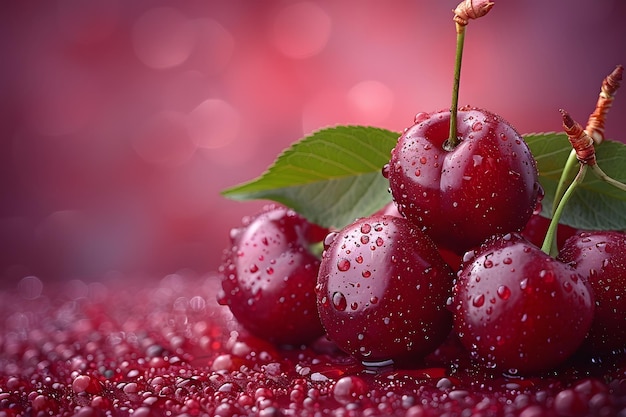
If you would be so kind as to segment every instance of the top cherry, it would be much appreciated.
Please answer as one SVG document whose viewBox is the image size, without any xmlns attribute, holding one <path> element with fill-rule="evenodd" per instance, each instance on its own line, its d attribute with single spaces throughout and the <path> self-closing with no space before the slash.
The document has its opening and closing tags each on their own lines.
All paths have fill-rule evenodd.
<svg viewBox="0 0 626 417">
<path fill-rule="evenodd" d="M 451 112 L 447 110 L 431 113 L 420 113 L 416 116 L 414 125 L 405 131 L 392 151 L 389 164 L 383 169 L 383 173 L 389 180 L 391 192 L 400 212 L 408 219 L 421 227 L 440 245 L 460 253 L 478 245 L 493 234 L 519 231 L 524 227 L 535 209 L 540 188 L 536 163 L 527 145 L 517 131 L 498 115 L 483 109 L 464 107 L 457 111 L 457 145 L 452 149 L 448 149 Z"/>
</svg>

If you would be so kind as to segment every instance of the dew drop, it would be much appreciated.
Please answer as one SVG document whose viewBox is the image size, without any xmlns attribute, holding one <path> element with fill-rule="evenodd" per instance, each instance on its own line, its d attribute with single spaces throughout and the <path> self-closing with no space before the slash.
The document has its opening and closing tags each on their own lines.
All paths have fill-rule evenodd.
<svg viewBox="0 0 626 417">
<path fill-rule="evenodd" d="M 357 263 L 361 264 L 363 261 L 363 257 L 360 255 L 355 258 L 355 259 Z"/>
<path fill-rule="evenodd" d="M 389 164 L 385 164 L 381 170 L 381 173 L 384 178 L 389 178 L 390 167 Z"/>
<path fill-rule="evenodd" d="M 362 225 L 360 229 L 363 234 L 365 234 L 370 233 L 371 229 L 371 225 L 368 223 L 366 223 Z"/>
<path fill-rule="evenodd" d="M 376 240 L 376 245 L 380 247 L 381 246 L 383 246 L 384 242 L 384 240 L 380 237 L 379 236 Z"/>
<path fill-rule="evenodd" d="M 324 240 L 323 244 L 325 249 L 328 249 L 330 246 L 334 241 L 338 235 L 338 232 L 335 231 L 328 233 Z"/>
<path fill-rule="evenodd" d="M 546 283 L 550 283 L 554 282 L 555 278 L 555 276 L 553 272 L 548 270 L 541 270 L 539 274 L 539 275 Z"/>
<path fill-rule="evenodd" d="M 414 123 L 416 124 L 422 122 L 426 120 L 430 117 L 428 113 L 424 112 L 420 112 L 416 114 L 414 118 Z"/>
<path fill-rule="evenodd" d="M 337 266 L 338 270 L 344 272 L 349 270 L 351 265 L 349 260 L 344 258 L 342 259 L 341 259 L 337 262 Z"/>
<path fill-rule="evenodd" d="M 485 296 L 482 294 L 479 295 L 473 298 L 472 302 L 473 306 L 477 307 L 481 307 L 483 304 L 484 306 Z"/>
<path fill-rule="evenodd" d="M 573 288 L 573 287 L 570 281 L 565 281 L 563 284 L 563 286 L 567 293 L 568 292 L 572 292 Z"/>
<path fill-rule="evenodd" d="M 362 276 L 365 278 L 367 278 L 371 277 L 371 271 L 367 270 L 365 270 L 362 272 Z"/>
<path fill-rule="evenodd" d="M 483 124 L 482 123 L 477 121 L 478 122 L 473 123 L 471 127 L 472 131 L 477 132 L 482 130 L 483 126 Z"/>
<path fill-rule="evenodd" d="M 339 311 L 345 311 L 347 307 L 347 301 L 343 293 L 339 292 L 335 292 L 332 296 L 332 302 L 334 307 Z"/>
<path fill-rule="evenodd" d="M 528 279 L 526 278 L 522 280 L 521 280 L 519 284 L 521 290 L 526 291 L 528 288 Z"/>
<path fill-rule="evenodd" d="M 360 242 L 363 244 L 367 244 L 369 241 L 369 236 L 365 235 L 363 235 L 362 237 L 361 235 Z"/>
<path fill-rule="evenodd" d="M 503 285 L 502 285 L 498 287 L 497 292 L 498 296 L 503 300 L 507 300 L 510 296 L 511 295 L 511 291 L 507 286 Z"/>
</svg>

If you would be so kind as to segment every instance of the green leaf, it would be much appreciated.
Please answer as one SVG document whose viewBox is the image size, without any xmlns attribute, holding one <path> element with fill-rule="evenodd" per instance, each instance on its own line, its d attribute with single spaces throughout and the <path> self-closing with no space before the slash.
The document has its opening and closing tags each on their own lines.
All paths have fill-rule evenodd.
<svg viewBox="0 0 626 417">
<path fill-rule="evenodd" d="M 398 139 L 399 133 L 377 128 L 358 126 L 338 126 L 318 131 L 287 148 L 262 175 L 253 180 L 226 190 L 222 194 L 229 198 L 238 200 L 266 199 L 281 203 L 292 208 L 309 220 L 324 227 L 343 227 L 357 218 L 371 214 L 391 201 L 388 182 L 381 174 L 382 167 L 389 162 L 390 154 Z"/>
<path fill-rule="evenodd" d="M 610 185 L 596 177 L 592 172 L 588 171 L 584 181 L 577 189 L 565 208 L 560 222 L 575 228 L 590 230 L 619 230 L 626 229 L 626 193 Z M 554 196 L 560 176 L 566 161 L 572 149 L 567 137 L 564 133 L 541 133 L 523 135 L 537 161 L 540 176 L 540 180 L 545 192 L 545 196 L 542 202 L 542 215 L 549 218 L 554 200 Z M 626 182 L 626 145 L 620 142 L 606 140 L 596 148 L 596 157 L 599 165 L 607 175 L 621 182 Z"/>
</svg>

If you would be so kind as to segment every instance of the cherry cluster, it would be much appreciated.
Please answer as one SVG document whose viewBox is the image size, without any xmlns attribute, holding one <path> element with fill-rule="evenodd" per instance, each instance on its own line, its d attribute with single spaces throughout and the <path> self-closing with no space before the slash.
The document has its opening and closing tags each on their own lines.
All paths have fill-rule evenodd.
<svg viewBox="0 0 626 417">
<path fill-rule="evenodd" d="M 477 107 L 458 107 L 458 72 L 451 109 L 417 114 L 413 124 L 402 133 L 382 170 L 393 200 L 387 207 L 337 230 L 322 230 L 290 209 L 273 204 L 234 231 L 221 268 L 224 279 L 220 302 L 230 307 L 234 316 L 252 333 L 281 344 L 296 345 L 310 342 L 324 334 L 340 348 L 370 367 L 419 362 L 451 338 L 457 338 L 477 362 L 509 374 L 539 374 L 562 365 L 576 354 L 601 354 L 626 350 L 626 330 L 621 325 L 626 319 L 626 234 L 618 231 L 581 231 L 558 225 L 558 214 L 551 221 L 540 216 L 543 193 L 535 160 L 526 142 L 513 126 L 497 114 Z M 563 112 L 564 127 L 583 167 L 596 163 L 590 156 L 595 138 L 582 140 L 583 128 L 575 129 L 570 116 Z M 455 18 L 461 46 L 467 19 L 483 16 L 494 4 L 482 1 L 480 9 L 467 2 Z M 611 102 L 603 101 L 592 115 L 589 130 L 602 136 L 603 118 Z M 616 92 L 624 68 L 620 67 L 609 78 L 607 98 Z M 558 245 L 552 243 L 557 225 L 564 240 Z M 568 200 L 558 196 L 561 205 Z"/>
<path fill-rule="evenodd" d="M 463 108 L 458 112 L 459 144 L 451 150 L 444 149 L 450 113 L 446 111 L 418 115 L 415 124 L 400 137 L 383 172 L 389 181 L 394 202 L 375 214 L 364 217 L 339 230 L 326 230 L 310 223 L 294 211 L 279 205 L 269 206 L 232 233 L 233 246 L 227 250 L 221 270 L 224 276 L 220 302 L 230 307 L 235 317 L 251 332 L 279 344 L 295 345 L 311 342 L 324 333 L 344 351 L 371 365 L 420 361 L 453 334 L 483 365 L 510 373 L 538 373 L 557 367 L 578 352 L 609 352 L 626 348 L 626 332 L 620 325 L 626 318 L 626 234 L 616 231 L 584 232 L 561 226 L 569 238 L 565 240 L 557 257 L 552 257 L 531 240 L 533 236 L 546 234 L 537 210 L 541 194 L 535 161 L 523 139 L 508 122 L 487 110 Z M 316 255 L 323 245 L 321 259 Z"/>
</svg>

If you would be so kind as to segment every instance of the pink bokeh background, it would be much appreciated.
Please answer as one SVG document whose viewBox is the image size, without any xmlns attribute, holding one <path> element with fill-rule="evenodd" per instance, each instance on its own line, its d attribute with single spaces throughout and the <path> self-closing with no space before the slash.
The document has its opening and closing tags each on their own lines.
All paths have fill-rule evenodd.
<svg viewBox="0 0 626 417">
<path fill-rule="evenodd" d="M 113 273 L 161 276 L 184 269 L 202 274 L 216 269 L 230 229 L 262 206 L 263 202 L 236 203 L 219 196 L 223 189 L 259 175 L 287 145 L 316 129 L 335 124 L 364 124 L 400 131 L 411 124 L 414 113 L 449 108 L 455 41 L 452 12 L 457 0 L 417 1 L 267 1 L 51 0 L 47 1 L 5 1 L 0 6 L 0 197 L 0 280 L 10 286 L 32 274 L 44 281 L 98 278 Z M 565 108 L 584 124 L 595 103 L 602 78 L 618 64 L 626 64 L 626 3 L 622 0 L 498 1 L 488 17 L 468 27 L 459 103 L 485 107 L 502 115 L 523 133 L 560 130 L 559 108 Z M 620 124 L 626 121 L 626 97 L 618 96 L 608 121 L 607 137 L 620 140 L 626 139 Z"/>
</svg>

